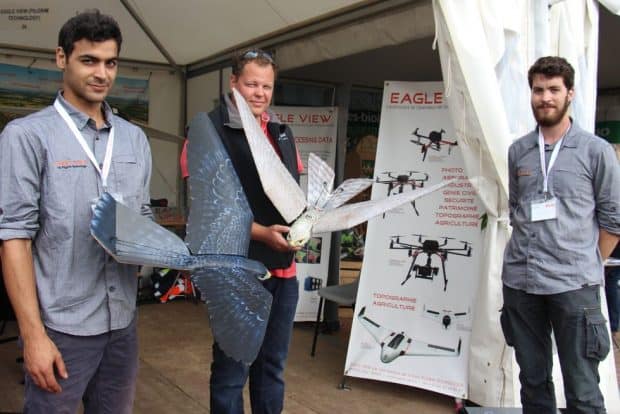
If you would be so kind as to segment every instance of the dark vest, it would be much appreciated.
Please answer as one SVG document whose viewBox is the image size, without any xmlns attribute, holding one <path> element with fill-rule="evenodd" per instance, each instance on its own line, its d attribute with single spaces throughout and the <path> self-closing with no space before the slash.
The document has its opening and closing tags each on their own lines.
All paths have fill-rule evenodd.
<svg viewBox="0 0 620 414">
<path fill-rule="evenodd" d="M 267 227 L 274 224 L 288 225 L 265 194 L 243 129 L 230 127 L 226 125 L 229 121 L 229 114 L 223 98 L 222 103 L 208 114 L 220 136 L 238 175 L 254 216 L 254 221 Z M 294 138 L 291 130 L 288 126 L 275 122 L 268 122 L 268 131 L 278 145 L 283 163 L 299 184 L 299 174 L 297 170 L 297 158 Z M 262 262 L 269 269 L 288 268 L 292 261 L 294 253 L 290 252 L 281 253 L 273 250 L 262 242 L 251 240 L 248 253 L 248 258 Z"/>
</svg>

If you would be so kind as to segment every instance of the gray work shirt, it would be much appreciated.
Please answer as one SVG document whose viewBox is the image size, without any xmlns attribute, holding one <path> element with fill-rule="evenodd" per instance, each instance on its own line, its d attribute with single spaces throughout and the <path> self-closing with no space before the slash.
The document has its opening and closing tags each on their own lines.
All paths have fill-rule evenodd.
<svg viewBox="0 0 620 414">
<path fill-rule="evenodd" d="M 615 235 L 620 234 L 620 168 L 614 150 L 611 145 L 602 139 L 581 129 L 573 122 L 563 141 L 556 160 L 549 174 L 549 194 L 557 199 L 557 219 L 531 222 L 531 202 L 543 197 L 543 181 L 538 142 L 538 129 L 514 142 L 509 149 L 509 193 L 510 215 L 513 232 L 505 251 L 502 278 L 504 285 L 533 294 L 555 294 L 578 289 L 586 285 L 597 285 L 603 282 L 603 268 L 601 256 L 598 249 L 599 227 Z M 546 157 L 548 161 L 551 148 L 546 148 Z"/>
<path fill-rule="evenodd" d="M 32 239 L 37 292 L 43 323 L 48 327 L 64 333 L 76 335 L 93 335 L 127 327 L 134 317 L 137 285 L 137 267 L 117 264 L 90 235 L 91 204 L 102 192 L 101 179 L 77 140 L 54 107 L 50 106 L 26 117 L 10 122 L 0 134 L 0 208 L 3 213 L 0 223 L 0 240 L 19 239 Z M 149 185 L 151 170 L 151 153 L 146 137 L 139 128 L 114 115 L 107 104 L 104 105 L 106 125 L 97 131 L 94 121 L 65 101 L 59 93 L 58 98 L 76 124 L 99 163 L 103 163 L 111 123 L 116 129 L 108 187 L 109 192 L 122 195 L 125 204 L 145 215 L 150 215 Z"/>
</svg>

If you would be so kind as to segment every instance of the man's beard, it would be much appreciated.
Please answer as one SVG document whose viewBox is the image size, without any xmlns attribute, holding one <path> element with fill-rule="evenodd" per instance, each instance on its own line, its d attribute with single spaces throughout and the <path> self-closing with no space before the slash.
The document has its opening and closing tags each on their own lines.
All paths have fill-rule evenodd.
<svg viewBox="0 0 620 414">
<path fill-rule="evenodd" d="M 532 107 L 534 116 L 539 126 L 546 127 L 552 127 L 560 123 L 566 114 L 570 104 L 570 102 L 567 96 L 563 107 L 559 111 L 554 114 L 552 113 L 548 115 L 539 115 L 540 106 L 536 108 Z"/>
</svg>

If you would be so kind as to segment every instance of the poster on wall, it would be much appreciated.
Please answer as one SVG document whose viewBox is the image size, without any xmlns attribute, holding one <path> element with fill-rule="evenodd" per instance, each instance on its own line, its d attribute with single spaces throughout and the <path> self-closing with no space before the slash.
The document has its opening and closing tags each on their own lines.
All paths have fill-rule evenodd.
<svg viewBox="0 0 620 414">
<path fill-rule="evenodd" d="M 300 184 L 305 193 L 307 189 L 307 162 L 309 153 L 314 153 L 320 157 L 333 169 L 335 168 L 337 125 L 337 109 L 332 107 L 276 107 L 271 107 L 282 123 L 288 124 L 294 133 L 296 144 L 305 168 L 300 179 Z M 319 288 L 325 286 L 327 280 L 331 235 L 312 237 L 302 250 L 298 251 L 295 258 L 297 265 L 297 277 L 299 281 L 299 300 L 295 317 L 295 321 L 312 321 L 316 319 L 319 299 L 317 292 Z"/>
<path fill-rule="evenodd" d="M 404 384 L 462 398 L 467 396 L 468 347 L 471 330 L 473 302 L 479 275 L 482 206 L 465 174 L 463 161 L 443 96 L 443 84 L 439 82 L 385 82 L 372 193 L 372 199 L 379 199 L 451 179 L 456 180 L 441 190 L 369 221 L 361 276 L 345 368 L 345 375 Z"/>
<path fill-rule="evenodd" d="M 28 109 L 37 110 L 53 103 L 57 92 L 62 87 L 62 73 L 58 70 L 39 69 L 7 64 L 0 64 L 0 111 L 11 113 L 11 108 Z M 123 115 L 137 121 L 148 122 L 148 80 L 118 77 L 106 100 Z M 0 125 L 1 129 L 5 125 Z"/>
</svg>

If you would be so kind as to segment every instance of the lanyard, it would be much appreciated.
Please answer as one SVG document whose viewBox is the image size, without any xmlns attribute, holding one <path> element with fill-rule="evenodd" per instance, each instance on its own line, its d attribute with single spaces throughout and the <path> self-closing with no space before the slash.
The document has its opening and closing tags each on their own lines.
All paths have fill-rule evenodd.
<svg viewBox="0 0 620 414">
<path fill-rule="evenodd" d="M 564 134 L 561 138 L 556 144 L 549 159 L 549 164 L 547 168 L 546 165 L 544 143 L 544 139 L 542 133 L 539 128 L 538 141 L 541 167 L 543 176 L 543 194 L 546 196 L 548 193 L 548 180 L 549 174 L 556 160 L 564 138 L 568 130 Z"/>
<path fill-rule="evenodd" d="M 78 129 L 76 125 L 58 99 L 56 99 L 54 103 L 54 107 L 61 116 L 88 157 L 101 178 L 103 190 L 107 192 L 107 179 L 109 174 L 111 163 L 113 146 L 114 144 L 114 126 L 110 130 L 102 167 L 101 169 L 97 161 L 93 152 Z"/>
</svg>

